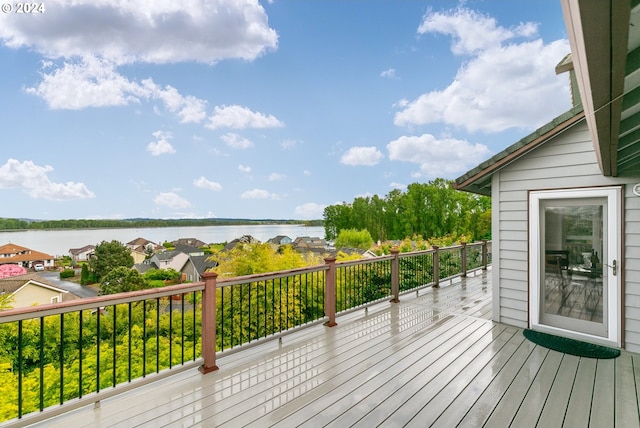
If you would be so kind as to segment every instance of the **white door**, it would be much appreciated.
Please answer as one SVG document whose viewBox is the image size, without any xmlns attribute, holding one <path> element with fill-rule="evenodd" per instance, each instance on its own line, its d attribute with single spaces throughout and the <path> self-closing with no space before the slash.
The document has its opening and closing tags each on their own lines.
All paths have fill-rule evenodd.
<svg viewBox="0 0 640 428">
<path fill-rule="evenodd" d="M 545 191 L 532 191 L 529 195 L 529 218 L 530 282 L 529 303 L 530 325 L 532 329 L 595 342 L 620 346 L 620 299 L 621 291 L 619 271 L 620 204 L 622 190 L 618 187 Z"/>
</svg>

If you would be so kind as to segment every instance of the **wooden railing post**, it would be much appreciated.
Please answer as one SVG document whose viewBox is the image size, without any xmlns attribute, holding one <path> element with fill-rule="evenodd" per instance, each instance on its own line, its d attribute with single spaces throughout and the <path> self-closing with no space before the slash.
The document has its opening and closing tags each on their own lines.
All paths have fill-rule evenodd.
<svg viewBox="0 0 640 428">
<path fill-rule="evenodd" d="M 204 360 L 203 365 L 199 367 L 199 371 L 203 374 L 209 373 L 218 369 L 216 362 L 216 287 L 218 273 L 213 272 L 205 272 L 202 276 L 205 283 L 205 288 L 202 293 L 202 355 Z"/>
<path fill-rule="evenodd" d="M 323 324 L 329 327 L 337 326 L 335 319 L 336 315 L 336 259 L 335 257 L 332 258 L 325 258 L 325 262 L 330 268 L 326 271 L 325 288 L 325 316 L 329 319 Z"/>
<path fill-rule="evenodd" d="M 487 240 L 483 238 L 482 243 L 482 260 L 483 270 L 487 270 L 488 262 L 488 257 Z"/>
<path fill-rule="evenodd" d="M 399 250 L 396 246 L 391 249 L 391 254 L 393 255 L 393 259 L 391 261 L 391 290 L 392 298 L 389 302 L 395 303 L 399 303 Z"/>
<path fill-rule="evenodd" d="M 461 275 L 463 278 L 467 276 L 467 243 L 465 242 L 461 242 L 462 247 L 461 250 Z"/>
<path fill-rule="evenodd" d="M 435 288 L 439 288 L 439 254 L 438 249 L 439 251 L 439 246 L 433 246 L 434 253 L 433 256 L 433 267 L 434 283 L 433 287 Z"/>
</svg>

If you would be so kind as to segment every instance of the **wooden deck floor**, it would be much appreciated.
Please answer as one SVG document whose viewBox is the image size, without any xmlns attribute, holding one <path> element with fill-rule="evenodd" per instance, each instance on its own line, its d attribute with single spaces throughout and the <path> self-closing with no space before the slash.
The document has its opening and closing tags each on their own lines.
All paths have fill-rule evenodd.
<svg viewBox="0 0 640 428">
<path fill-rule="evenodd" d="M 536 346 L 524 338 L 521 329 L 491 322 L 491 280 L 481 273 L 462 282 L 402 297 L 400 304 L 385 303 L 338 318 L 337 327 L 315 326 L 284 338 L 281 344 L 276 341 L 218 359 L 219 371 L 204 376 L 195 370 L 184 372 L 103 401 L 99 409 L 88 407 L 42 422 L 40 426 L 63 428 L 121 426 L 288 427 L 299 426 L 366 427 L 383 426 L 546 427 L 640 427 L 638 407 L 640 375 L 640 355 L 625 353 L 615 360 L 598 360 L 574 357 Z"/>
</svg>

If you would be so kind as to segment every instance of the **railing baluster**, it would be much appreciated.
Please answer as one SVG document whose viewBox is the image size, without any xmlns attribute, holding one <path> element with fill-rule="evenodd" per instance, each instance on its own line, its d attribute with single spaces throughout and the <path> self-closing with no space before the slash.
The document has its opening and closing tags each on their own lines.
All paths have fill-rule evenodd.
<svg viewBox="0 0 640 428">
<path fill-rule="evenodd" d="M 220 313 L 221 322 L 217 323 L 220 327 L 221 331 L 220 350 L 223 351 L 224 349 L 225 337 L 224 332 L 225 334 L 225 314 L 226 308 L 224 302 L 224 298 L 225 292 L 230 287 L 220 287 L 221 303 L 221 307 L 219 311 Z"/>
<path fill-rule="evenodd" d="M 100 365 L 100 353 L 101 343 L 100 345 L 101 337 L 101 328 L 100 330 L 101 322 L 101 311 L 98 307 L 96 314 L 96 386 L 97 384 L 96 391 L 99 392 L 100 390 L 100 372 L 101 374 Z"/>
<path fill-rule="evenodd" d="M 41 412 L 44 408 L 44 317 L 40 317 L 39 345 L 39 408 Z"/>
<path fill-rule="evenodd" d="M 79 398 L 82 398 L 83 394 L 83 378 L 82 374 L 83 370 L 83 338 L 83 312 L 81 309 L 79 312 L 79 338 L 78 342 L 79 352 L 79 379 L 78 383 L 79 387 Z"/>
<path fill-rule="evenodd" d="M 159 359 L 160 351 L 160 342 L 159 338 L 160 328 L 160 297 L 156 298 L 156 373 L 160 373 L 160 363 Z"/>
<path fill-rule="evenodd" d="M 184 314 L 185 312 L 184 297 L 185 297 L 183 292 L 181 295 L 181 364 L 184 365 L 185 354 L 184 353 L 185 332 L 184 328 L 185 324 Z"/>
<path fill-rule="evenodd" d="M 59 357 L 60 375 L 60 379 L 59 404 L 63 405 L 64 399 L 64 349 L 65 345 L 64 334 L 64 313 L 60 313 L 60 348 Z"/>
<path fill-rule="evenodd" d="M 18 418 L 22 418 L 23 412 L 23 395 L 22 391 L 23 367 L 23 321 L 19 319 L 18 324 Z"/>
<path fill-rule="evenodd" d="M 172 335 L 173 331 L 173 300 L 171 296 L 168 297 L 169 301 L 168 305 L 169 313 L 169 368 L 172 368 L 173 362 L 172 355 L 173 357 L 172 349 L 173 351 L 173 339 Z"/>
<path fill-rule="evenodd" d="M 117 305 L 113 304 L 113 333 L 112 346 L 113 350 L 112 357 L 112 373 L 113 387 L 115 387 L 117 383 L 117 377 L 116 379 L 117 374 L 116 370 L 117 358 L 117 352 L 116 354 L 117 345 L 116 341 L 117 337 Z"/>
<path fill-rule="evenodd" d="M 147 351 L 146 345 L 147 341 L 146 326 L 146 306 L 147 300 L 144 298 L 143 303 L 142 325 L 143 330 L 142 334 L 143 340 L 143 345 L 142 368 L 142 378 L 146 377 L 147 372 L 146 368 L 147 356 L 146 350 Z"/>
<path fill-rule="evenodd" d="M 131 382 L 132 378 L 132 336 L 131 338 L 132 332 L 132 302 L 129 302 L 128 305 L 128 382 Z"/>
</svg>

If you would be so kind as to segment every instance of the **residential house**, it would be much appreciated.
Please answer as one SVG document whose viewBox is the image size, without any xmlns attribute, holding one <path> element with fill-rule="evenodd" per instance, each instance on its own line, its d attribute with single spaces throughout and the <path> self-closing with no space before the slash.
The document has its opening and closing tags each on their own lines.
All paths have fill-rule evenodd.
<svg viewBox="0 0 640 428">
<path fill-rule="evenodd" d="M 164 251 L 164 247 L 155 243 L 144 238 L 140 237 L 126 243 L 125 245 L 131 250 L 131 254 L 134 260 L 134 264 L 141 263 L 151 254 L 156 253 L 154 252 Z"/>
<path fill-rule="evenodd" d="M 296 251 L 303 252 L 326 253 L 336 250 L 334 248 L 330 247 L 324 239 L 317 237 L 302 236 L 304 237 L 297 237 L 291 244 Z"/>
<path fill-rule="evenodd" d="M 147 258 L 149 254 L 145 251 L 143 251 L 139 249 L 132 249 L 131 248 L 130 253 L 134 261 L 134 265 L 136 263 L 143 263 Z"/>
<path fill-rule="evenodd" d="M 80 248 L 69 249 L 69 253 L 71 257 L 71 259 L 77 262 L 82 261 L 88 261 L 94 253 L 95 247 L 94 245 L 86 245 Z"/>
<path fill-rule="evenodd" d="M 14 244 L 10 243 L 0 246 L 0 264 L 5 264 L 9 263 L 16 264 L 26 268 L 33 268 L 35 264 L 42 264 L 46 268 L 52 268 L 55 266 L 54 262 L 55 260 L 53 256 L 47 254 Z"/>
<path fill-rule="evenodd" d="M 210 255 L 198 255 L 194 256 L 190 256 L 186 263 L 180 271 L 182 273 L 183 281 L 196 282 L 202 281 L 202 274 L 207 271 L 217 266 L 217 262 L 209 260 Z"/>
<path fill-rule="evenodd" d="M 155 243 L 144 238 L 139 237 L 125 244 L 129 249 L 147 253 L 156 251 L 163 248 L 162 246 Z"/>
<path fill-rule="evenodd" d="M 0 278 L 0 294 L 9 293 L 13 295 L 12 307 L 17 308 L 43 304 L 56 303 L 77 298 L 66 290 L 62 289 L 42 278 L 36 273 L 28 273 L 26 274 L 4 278 Z"/>
<path fill-rule="evenodd" d="M 202 280 L 201 275 L 209 269 L 217 266 L 217 262 L 208 260 L 210 256 L 202 254 L 191 255 L 175 250 L 177 251 L 167 251 L 162 253 L 154 254 L 150 259 L 146 260 L 142 263 L 133 264 L 133 268 L 142 274 L 151 269 L 173 269 L 182 274 L 182 281 L 197 282 Z"/>
<path fill-rule="evenodd" d="M 636 95 L 640 90 L 640 6 L 638 2 L 608 2 L 577 0 L 561 0 L 571 48 L 571 56 L 558 65 L 557 72 L 568 72 L 572 81 L 575 107 L 457 179 L 454 186 L 459 189 L 491 196 L 493 206 L 492 231 L 493 319 L 503 323 L 640 352 L 640 98 Z"/>
<path fill-rule="evenodd" d="M 189 245 L 179 245 L 175 246 L 174 251 L 177 251 L 182 252 L 191 256 L 202 256 L 205 254 L 204 250 L 198 247 L 193 246 Z"/>
<path fill-rule="evenodd" d="M 145 262 L 154 266 L 158 269 L 173 269 L 180 272 L 189 258 L 189 255 L 178 251 L 164 251 L 166 252 L 157 253 L 152 256 Z"/>
<path fill-rule="evenodd" d="M 283 245 L 292 244 L 293 240 L 289 237 L 284 235 L 278 235 L 268 240 L 267 242 L 277 247 Z"/>
<path fill-rule="evenodd" d="M 208 246 L 209 245 L 202 241 L 195 238 L 181 238 L 179 239 L 171 242 L 173 246 L 177 248 L 179 246 L 188 246 L 197 247 L 199 248 Z"/>
<path fill-rule="evenodd" d="M 261 242 L 250 235 L 244 235 L 241 237 L 233 240 L 228 243 L 227 244 L 224 248 L 224 250 L 228 251 L 233 249 L 236 245 L 241 244 L 250 244 L 259 243 Z"/>
</svg>

